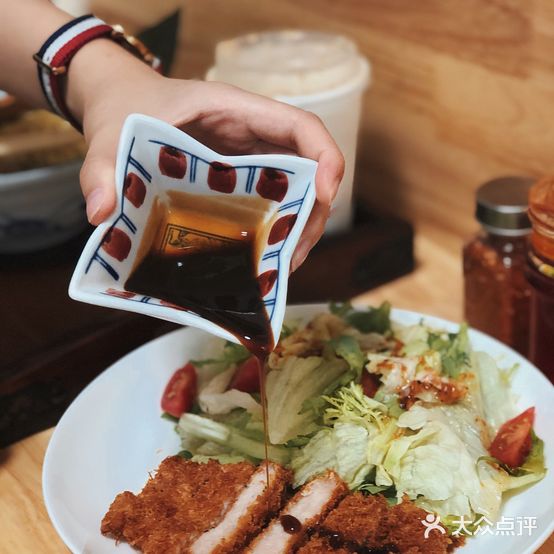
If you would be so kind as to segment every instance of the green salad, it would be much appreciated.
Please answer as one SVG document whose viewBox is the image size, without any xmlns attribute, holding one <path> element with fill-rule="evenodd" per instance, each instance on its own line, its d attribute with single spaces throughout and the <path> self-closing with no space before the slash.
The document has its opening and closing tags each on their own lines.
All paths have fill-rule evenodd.
<svg viewBox="0 0 554 554">
<path fill-rule="evenodd" d="M 383 494 L 392 504 L 406 497 L 422 508 L 439 514 L 444 524 L 462 517 L 474 521 L 479 515 L 496 520 L 504 492 L 537 482 L 545 475 L 543 443 L 533 432 L 534 412 L 533 406 L 518 415 L 510 383 L 515 367 L 501 369 L 488 353 L 472 351 L 465 324 L 454 334 L 420 324 L 405 326 L 391 322 L 389 303 L 362 311 L 347 304 L 331 304 L 328 312 L 319 314 L 305 325 L 288 320 L 276 349 L 270 356 L 266 384 L 268 411 L 269 458 L 294 470 L 295 488 L 328 469 L 337 472 L 352 490 Z M 214 458 L 224 463 L 246 460 L 257 462 L 264 458 L 264 438 L 257 365 L 245 348 L 231 343 L 222 344 L 221 351 L 211 359 L 190 361 L 196 372 L 194 404 L 179 417 L 176 427 L 182 442 L 182 455 L 199 462 Z"/>
</svg>

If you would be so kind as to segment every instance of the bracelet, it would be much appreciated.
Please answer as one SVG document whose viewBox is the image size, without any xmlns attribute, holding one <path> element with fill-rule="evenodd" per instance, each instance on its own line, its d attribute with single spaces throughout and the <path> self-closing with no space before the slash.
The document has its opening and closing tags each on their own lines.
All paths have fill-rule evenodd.
<svg viewBox="0 0 554 554">
<path fill-rule="evenodd" d="M 49 37 L 33 58 L 37 63 L 39 81 L 43 92 L 53 111 L 64 118 L 82 133 L 82 126 L 73 116 L 67 106 L 64 93 L 64 76 L 66 76 L 70 61 L 80 48 L 92 40 L 99 38 L 110 38 L 141 59 L 157 71 L 161 70 L 160 60 L 149 51 L 143 43 L 134 37 L 126 35 L 121 25 L 111 26 L 93 15 L 89 14 L 75 19 L 62 26 Z"/>
</svg>

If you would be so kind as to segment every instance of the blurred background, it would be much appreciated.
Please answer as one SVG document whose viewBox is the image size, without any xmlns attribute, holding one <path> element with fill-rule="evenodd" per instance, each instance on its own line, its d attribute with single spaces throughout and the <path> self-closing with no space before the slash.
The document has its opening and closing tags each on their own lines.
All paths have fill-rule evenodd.
<svg viewBox="0 0 554 554">
<path fill-rule="evenodd" d="M 127 32 L 139 35 L 163 59 L 172 77 L 203 79 L 214 63 L 217 43 L 248 33 L 281 29 L 302 29 L 338 34 L 350 39 L 371 68 L 367 89 L 362 91 L 354 182 L 355 219 L 353 225 L 327 237 L 291 283 L 291 297 L 294 302 L 353 297 L 415 270 L 411 281 L 401 281 L 394 293 L 400 307 L 418 309 L 461 321 L 464 316 L 462 292 L 462 245 L 479 227 L 474 217 L 476 189 L 484 182 L 502 175 L 521 175 L 534 178 L 550 171 L 554 128 L 554 5 L 547 0 L 419 0 L 279 0 L 123 0 L 59 1 L 76 15 L 91 11 L 112 24 L 121 23 Z M 67 296 L 67 284 L 81 248 L 89 233 L 76 180 L 84 146 L 78 135 L 67 125 L 44 113 L 25 113 L 0 124 L 0 190 L 21 190 L 16 182 L 32 180 L 25 192 L 9 202 L 38 202 L 31 191 L 34 182 L 70 182 L 73 193 L 50 211 L 58 216 L 64 201 L 69 203 L 67 221 L 72 230 L 44 248 L 23 248 L 24 253 L 5 250 L 0 255 L 0 314 L 3 328 L 0 344 L 0 446 L 55 423 L 68 403 L 99 371 L 136 346 L 173 328 L 170 324 L 72 302 Z M 0 200 L 0 243 L 11 244 L 22 228 L 35 244 L 60 222 L 41 223 L 38 216 L 29 223 L 8 220 L 8 201 Z M 343 262 L 339 279 L 330 261 L 340 248 Z M 323 273 L 325 283 L 315 291 L 313 276 Z M 22 173 L 52 167 L 47 175 Z M 374 297 L 382 299 L 390 293 L 386 288 Z"/>
<path fill-rule="evenodd" d="M 357 187 L 359 196 L 374 207 L 409 219 L 419 229 L 436 228 L 452 239 L 454 249 L 474 228 L 474 190 L 485 180 L 506 173 L 541 175 L 551 168 L 554 112 L 554 5 L 547 0 L 528 2 L 524 0 L 385 0 L 280 0 L 190 0 L 183 2 L 178 47 L 171 73 L 174 77 L 201 78 L 213 63 L 215 46 L 220 41 L 250 32 L 283 28 L 315 29 L 345 35 L 353 40 L 372 65 L 372 82 L 364 96 L 357 161 Z M 110 21 L 120 21 L 133 32 L 172 12 L 179 3 L 173 2 L 94 0 L 93 9 Z"/>
</svg>

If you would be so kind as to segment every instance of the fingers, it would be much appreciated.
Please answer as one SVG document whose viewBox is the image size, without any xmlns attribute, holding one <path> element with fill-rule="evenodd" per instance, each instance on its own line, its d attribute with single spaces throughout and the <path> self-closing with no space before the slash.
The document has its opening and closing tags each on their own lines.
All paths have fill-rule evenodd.
<svg viewBox="0 0 554 554">
<path fill-rule="evenodd" d="M 80 173 L 81 188 L 86 201 L 87 218 L 91 224 L 98 225 L 108 217 L 115 207 L 116 200 L 115 189 L 115 146 L 103 141 L 101 136 L 91 142 L 90 146 Z"/>
<path fill-rule="evenodd" d="M 315 176 L 317 197 L 320 202 L 324 203 L 329 207 L 336 196 L 341 181 L 344 174 L 345 165 L 344 158 L 338 147 L 321 151 L 318 160 L 318 168 Z"/>
<path fill-rule="evenodd" d="M 320 238 L 324 230 L 325 225 L 329 216 L 330 210 L 329 206 L 323 203 L 317 201 L 311 213 L 295 251 L 291 263 L 291 272 L 293 272 L 303 263 L 310 251 Z"/>
<path fill-rule="evenodd" d="M 320 202 L 330 205 L 336 195 L 341 180 L 344 172 L 344 158 L 332 137 L 320 119 L 312 113 L 278 102 L 254 95 L 246 95 L 249 97 L 237 109 L 244 110 L 244 115 L 251 132 L 264 142 L 277 145 L 295 152 L 299 155 L 318 161 L 319 165 L 316 177 L 317 197 Z"/>
<path fill-rule="evenodd" d="M 292 261 L 293 271 L 302 263 L 309 252 L 322 235 L 326 221 L 329 215 L 331 205 L 336 195 L 344 173 L 344 158 L 333 139 L 320 119 L 313 114 L 284 104 L 265 99 L 252 103 L 252 107 L 244 106 L 250 130 L 263 142 L 276 144 L 283 148 L 294 150 L 297 154 L 318 161 L 318 166 L 315 179 L 317 201 L 305 229 Z"/>
<path fill-rule="evenodd" d="M 318 202 L 330 206 L 337 193 L 344 171 L 344 158 L 333 139 L 320 119 L 311 113 L 298 110 L 297 117 L 291 123 L 292 140 L 296 146 L 297 153 L 301 156 L 316 160 L 318 164 L 316 176 L 316 191 Z"/>
</svg>

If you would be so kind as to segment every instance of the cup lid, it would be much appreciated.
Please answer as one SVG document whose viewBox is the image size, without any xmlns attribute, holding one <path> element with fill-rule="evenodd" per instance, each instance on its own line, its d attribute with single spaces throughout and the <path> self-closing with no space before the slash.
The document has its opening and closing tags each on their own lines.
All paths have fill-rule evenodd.
<svg viewBox="0 0 554 554">
<path fill-rule="evenodd" d="M 476 218 L 481 224 L 498 232 L 509 234 L 524 234 L 530 231 L 531 225 L 527 212 L 529 190 L 534 182 L 534 178 L 519 176 L 505 176 L 485 182 L 476 192 Z"/>
<path fill-rule="evenodd" d="M 359 53 L 355 44 L 344 36 L 315 31 L 285 29 L 249 34 L 221 42 L 216 47 L 215 64 L 210 78 L 230 83 L 250 91 L 274 97 L 307 95 L 333 89 L 358 78 L 360 74 L 367 72 L 365 61 Z"/>
</svg>

